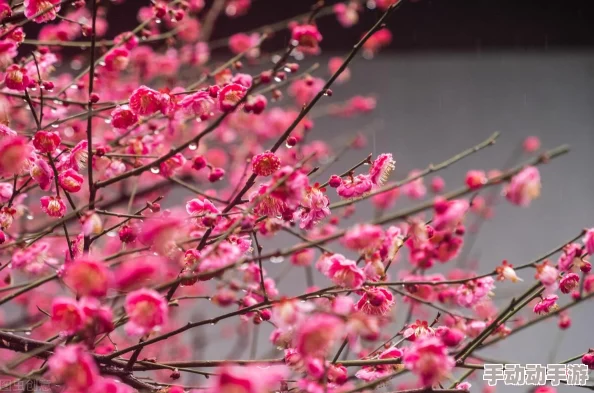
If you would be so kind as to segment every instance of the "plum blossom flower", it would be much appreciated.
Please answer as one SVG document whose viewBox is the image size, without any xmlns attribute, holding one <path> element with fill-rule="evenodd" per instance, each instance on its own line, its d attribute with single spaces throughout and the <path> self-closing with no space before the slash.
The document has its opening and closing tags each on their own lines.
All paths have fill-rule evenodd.
<svg viewBox="0 0 594 393">
<path fill-rule="evenodd" d="M 33 179 L 38 183 L 41 190 L 47 191 L 51 188 L 54 177 L 54 172 L 50 166 L 44 159 L 38 159 L 33 162 L 30 168 L 30 174 Z"/>
<path fill-rule="evenodd" d="M 260 54 L 260 50 L 257 44 L 259 43 L 260 39 L 260 35 L 257 33 L 248 34 L 242 33 L 232 35 L 229 39 L 229 48 L 233 54 L 237 54 L 245 52 L 246 59 L 256 59 Z"/>
<path fill-rule="evenodd" d="M 43 196 L 40 200 L 41 204 L 41 208 L 48 216 L 53 217 L 63 217 L 66 212 L 66 205 L 63 200 L 59 197 L 47 196 Z"/>
<path fill-rule="evenodd" d="M 69 345 L 56 347 L 54 354 L 49 358 L 48 363 L 50 374 L 57 382 L 63 382 L 69 390 L 75 392 L 82 392 L 88 390 L 100 377 L 98 369 L 90 353 L 80 344 L 69 344 Z"/>
<path fill-rule="evenodd" d="M 301 220 L 300 228 L 308 230 L 311 229 L 323 219 L 331 214 L 329 207 L 329 199 L 322 189 L 321 189 L 316 186 L 309 187 L 303 196 L 301 205 L 302 207 L 298 214 Z"/>
<path fill-rule="evenodd" d="M 416 320 L 415 322 L 410 324 L 403 332 L 403 337 L 410 341 L 415 341 L 422 338 L 427 337 L 434 336 L 436 333 L 434 329 L 430 327 L 427 321 Z"/>
<path fill-rule="evenodd" d="M 347 231 L 341 241 L 342 244 L 348 249 L 359 252 L 365 251 L 366 252 L 372 252 L 379 248 L 383 240 L 384 232 L 380 226 L 368 224 L 356 224 Z"/>
<path fill-rule="evenodd" d="M 388 290 L 381 287 L 372 287 L 366 290 L 356 306 L 358 310 L 360 310 L 369 315 L 378 315 L 383 316 L 390 312 L 394 304 L 394 295 Z"/>
<path fill-rule="evenodd" d="M 354 375 L 359 379 L 368 382 L 384 377 L 397 371 L 403 368 L 403 364 L 380 364 L 376 365 L 363 367 Z M 391 347 L 382 352 L 378 357 L 378 359 L 394 359 L 394 360 L 402 358 L 404 353 L 402 349 L 395 347 Z"/>
<path fill-rule="evenodd" d="M 49 255 L 50 251 L 50 246 L 47 242 L 41 241 L 33 244 L 26 248 L 14 251 L 11 259 L 12 267 L 34 275 L 47 271 L 51 267 L 57 264 L 57 260 Z"/>
<path fill-rule="evenodd" d="M 355 261 L 346 259 L 345 257 L 340 254 L 335 254 L 330 257 L 326 275 L 337 285 L 348 288 L 358 288 L 365 282 L 365 275 L 362 269 L 358 268 Z"/>
<path fill-rule="evenodd" d="M 161 93 L 148 87 L 143 85 L 135 90 L 130 97 L 129 102 L 130 109 L 138 116 L 149 116 L 159 111 L 163 111 L 166 107 L 167 101 L 166 97 Z"/>
<path fill-rule="evenodd" d="M 561 279 L 559 283 L 559 287 L 562 293 L 567 294 L 571 292 L 578 287 L 580 279 L 579 275 L 575 273 L 566 273 Z"/>
<path fill-rule="evenodd" d="M 341 185 L 337 187 L 337 191 L 338 195 L 342 197 L 347 199 L 360 197 L 368 193 L 373 188 L 373 184 L 369 175 L 360 174 L 354 177 L 348 177 L 342 181 Z"/>
<path fill-rule="evenodd" d="M 60 186 L 66 191 L 70 193 L 75 193 L 81 190 L 84 180 L 83 176 L 73 169 L 69 168 L 59 174 L 58 179 Z"/>
<path fill-rule="evenodd" d="M 75 299 L 63 297 L 58 297 L 52 302 L 51 311 L 51 320 L 54 326 L 58 327 L 63 335 L 73 335 L 83 327 L 85 316 L 83 311 L 79 306 L 78 302 Z"/>
<path fill-rule="evenodd" d="M 167 302 L 161 294 L 153 290 L 145 289 L 140 289 L 127 294 L 124 307 L 126 312 L 129 317 L 129 321 L 126 325 L 126 332 L 131 335 L 143 335 L 159 329 L 167 323 L 168 315 L 168 307 Z"/>
<path fill-rule="evenodd" d="M 32 147 L 27 142 L 26 138 L 20 136 L 9 136 L 0 138 L 0 176 L 8 177 L 21 172 L 25 169 L 29 162 L 29 156 L 32 151 Z"/>
<path fill-rule="evenodd" d="M 456 297 L 458 305 L 465 307 L 471 307 L 479 302 L 491 293 L 491 292 L 495 287 L 493 278 L 489 276 L 474 280 L 468 282 L 459 286 L 456 292 Z"/>
<path fill-rule="evenodd" d="M 354 26 L 358 22 L 359 18 L 360 4 L 355 1 L 351 1 L 347 4 L 343 3 L 339 3 L 333 6 L 333 10 L 339 22 L 343 27 L 348 28 Z"/>
<path fill-rule="evenodd" d="M 292 40 L 296 41 L 298 50 L 304 53 L 314 55 L 320 53 L 319 43 L 322 39 L 322 36 L 318 29 L 315 25 L 307 24 L 302 25 L 297 25 L 292 28 Z"/>
<path fill-rule="evenodd" d="M 71 151 L 69 157 L 69 162 L 71 167 L 77 171 L 80 171 L 86 168 L 88 161 L 88 140 L 81 140 Z"/>
<path fill-rule="evenodd" d="M 214 113 L 215 103 L 213 99 L 207 91 L 199 91 L 199 92 L 185 96 L 179 103 L 180 107 L 187 113 L 196 117 L 203 121 L 208 120 Z"/>
<path fill-rule="evenodd" d="M 29 86 L 30 80 L 26 69 L 22 68 L 15 64 L 9 66 L 6 72 L 4 82 L 6 87 L 13 90 L 19 91 L 23 91 Z"/>
<path fill-rule="evenodd" d="M 452 230 L 461 224 L 469 208 L 469 204 L 468 201 L 462 200 L 455 200 L 449 201 L 444 199 L 438 198 L 434 204 L 435 212 L 435 216 L 432 223 L 433 227 L 436 231 Z"/>
<path fill-rule="evenodd" d="M 392 157 L 392 154 L 387 153 L 385 154 L 381 154 L 375 159 L 371 165 L 369 172 L 371 182 L 377 187 L 381 187 L 387 180 L 389 176 L 395 167 L 395 162 Z"/>
<path fill-rule="evenodd" d="M 314 314 L 303 322 L 297 330 L 295 340 L 295 347 L 300 355 L 304 358 L 317 357 L 325 357 L 336 341 L 342 338 L 345 328 L 344 322 L 339 318 L 333 315 L 325 314 Z"/>
<path fill-rule="evenodd" d="M 111 273 L 104 262 L 92 258 L 87 256 L 83 256 L 67 264 L 63 278 L 65 283 L 76 293 L 80 296 L 102 297 L 107 293 L 112 281 L 112 277 Z"/>
<path fill-rule="evenodd" d="M 539 280 L 543 285 L 548 287 L 556 284 L 559 277 L 559 271 L 547 261 L 542 264 L 536 266 L 537 272 L 535 278 Z"/>
<path fill-rule="evenodd" d="M 556 302 L 558 300 L 558 296 L 553 294 L 554 295 L 549 295 L 544 297 L 535 305 L 533 309 L 534 313 L 539 314 L 547 314 L 558 309 L 559 307 Z"/>
<path fill-rule="evenodd" d="M 55 19 L 57 15 L 61 8 L 61 2 L 58 0 L 25 0 L 24 3 L 25 10 L 24 12 L 26 17 L 32 20 L 37 23 L 42 23 L 50 21 Z"/>
<path fill-rule="evenodd" d="M 419 377 L 419 382 L 425 387 L 430 387 L 449 375 L 455 365 L 454 359 L 448 355 L 447 349 L 443 343 L 436 337 L 425 337 L 425 338 L 415 341 L 411 347 L 404 353 L 403 362 L 405 366 Z"/>
<path fill-rule="evenodd" d="M 225 364 L 216 369 L 216 376 L 213 381 L 211 386 L 207 391 L 208 393 L 223 392 L 250 393 L 263 393 L 271 391 L 277 388 L 281 382 L 288 377 L 288 370 L 286 366 L 282 365 L 264 365 L 260 366 L 256 365 L 242 366 L 231 364 Z"/>
<path fill-rule="evenodd" d="M 61 143 L 61 139 L 58 133 L 54 132 L 44 131 L 43 130 L 35 133 L 33 140 L 33 145 L 39 152 L 46 153 L 53 153 Z"/>
<path fill-rule="evenodd" d="M 507 200 L 516 205 L 524 207 L 529 206 L 531 201 L 538 198 L 540 196 L 541 186 L 541 181 L 539 172 L 536 167 L 527 167 L 514 176 L 504 190 L 504 194 Z"/>
<path fill-rule="evenodd" d="M 119 129 L 127 129 L 138 122 L 138 116 L 130 109 L 126 106 L 121 106 L 123 107 L 118 107 L 111 112 L 111 124 L 114 128 Z"/>
<path fill-rule="evenodd" d="M 221 111 L 225 112 L 229 112 L 235 109 L 244 97 L 247 90 L 245 86 L 237 83 L 231 83 L 222 88 L 219 92 L 218 97 L 218 104 Z"/>
<path fill-rule="evenodd" d="M 586 230 L 585 237 L 584 235 L 583 241 L 587 253 L 593 256 L 594 252 L 594 228 L 589 228 L 591 229 Z"/>
<path fill-rule="evenodd" d="M 203 217 L 211 215 L 216 216 L 222 212 L 211 202 L 206 198 L 201 199 L 199 198 L 195 198 L 186 203 L 186 210 L 189 215 L 196 219 L 197 223 L 201 223 Z"/>
<path fill-rule="evenodd" d="M 281 166 L 281 162 L 277 155 L 270 151 L 265 152 L 260 154 L 255 155 L 252 159 L 252 170 L 256 175 L 265 177 L 271 175 L 278 170 Z"/>
</svg>

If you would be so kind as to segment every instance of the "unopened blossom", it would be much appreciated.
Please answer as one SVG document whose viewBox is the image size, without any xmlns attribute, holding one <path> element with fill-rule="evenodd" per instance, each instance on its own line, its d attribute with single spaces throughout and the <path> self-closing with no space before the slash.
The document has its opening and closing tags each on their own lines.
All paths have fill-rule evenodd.
<svg viewBox="0 0 594 393">
<path fill-rule="evenodd" d="M 525 153 L 532 153 L 540 149 L 540 147 L 541 143 L 539 138 L 535 136 L 529 136 L 524 139 L 522 146 Z"/>
<path fill-rule="evenodd" d="M 40 200 L 41 204 L 41 208 L 48 216 L 53 217 L 62 217 L 65 215 L 67 207 L 64 201 L 60 197 L 48 196 L 43 196 Z"/>
<path fill-rule="evenodd" d="M 325 314 L 314 314 L 303 322 L 297 330 L 295 338 L 295 347 L 300 355 L 305 358 L 314 357 L 325 357 L 336 342 L 342 339 L 345 327 L 344 322 L 339 318 L 333 315 Z"/>
<path fill-rule="evenodd" d="M 267 151 L 260 154 L 255 155 L 252 159 L 252 170 L 254 174 L 265 177 L 271 175 L 278 170 L 281 166 L 281 162 L 277 155 L 271 151 Z"/>
<path fill-rule="evenodd" d="M 126 313 L 129 317 L 129 321 L 126 325 L 126 333 L 133 335 L 143 335 L 162 328 L 167 322 L 168 316 L 168 309 L 167 302 L 163 296 L 154 290 L 144 289 L 140 289 L 127 294 L 124 306 Z"/>
<path fill-rule="evenodd" d="M 83 256 L 67 264 L 64 274 L 63 279 L 67 286 L 80 296 L 84 296 L 101 297 L 106 295 L 112 281 L 112 276 L 105 262 L 97 260 L 87 256 Z"/>
<path fill-rule="evenodd" d="M 394 304 L 394 296 L 390 291 L 382 287 L 372 287 L 365 290 L 363 295 L 356 305 L 357 309 L 362 311 L 367 314 L 372 315 L 378 315 L 383 316 L 390 312 Z"/>
<path fill-rule="evenodd" d="M 405 353 L 402 359 L 405 366 L 419 377 L 419 381 L 422 386 L 429 387 L 449 376 L 455 365 L 455 360 L 449 355 L 445 346 L 438 337 L 427 337 L 418 340 L 417 339 Z"/>
<path fill-rule="evenodd" d="M 439 176 L 434 176 L 431 180 L 430 186 L 433 193 L 441 193 L 445 188 L 445 182 L 443 178 Z"/>
<path fill-rule="evenodd" d="M 4 82 L 5 86 L 10 89 L 18 91 L 23 91 L 29 86 L 30 80 L 26 69 L 22 68 L 15 64 L 14 64 L 9 67 L 6 71 Z"/>
<path fill-rule="evenodd" d="M 513 265 L 509 264 L 506 260 L 504 260 L 501 265 L 496 268 L 496 272 L 498 275 L 498 280 L 502 281 L 503 280 L 508 280 L 514 283 L 518 282 L 519 281 L 523 281 L 522 279 L 517 276 L 516 272 L 513 268 Z"/>
<path fill-rule="evenodd" d="M 32 147 L 28 144 L 27 139 L 19 135 L 20 136 L 9 136 L 0 138 L 0 176 L 9 177 L 15 174 L 20 174 L 20 172 L 24 170 L 29 162 L 28 158 L 32 151 Z"/>
<path fill-rule="evenodd" d="M 83 327 L 85 316 L 82 309 L 74 298 L 58 297 L 52 302 L 51 311 L 50 310 L 52 324 L 58 328 L 62 334 L 69 335 L 74 334 Z"/>
<path fill-rule="evenodd" d="M 83 176 L 73 169 L 69 168 L 59 174 L 58 179 L 59 184 L 64 190 L 70 193 L 75 193 L 81 190 L 84 180 Z"/>
<path fill-rule="evenodd" d="M 33 162 L 29 170 L 31 176 L 39 185 L 40 189 L 44 191 L 48 191 L 51 187 L 53 185 L 54 173 L 50 166 L 44 159 L 38 159 Z"/>
<path fill-rule="evenodd" d="M 583 365 L 584 364 L 587 365 L 590 370 L 593 370 L 594 368 L 594 351 L 592 351 L 590 350 L 589 352 L 583 355 L 581 360 Z"/>
<path fill-rule="evenodd" d="M 81 344 L 70 344 L 65 346 L 56 346 L 54 354 L 48 359 L 49 372 L 52 378 L 57 382 L 64 383 L 69 392 L 77 392 L 88 391 L 100 377 L 98 368 L 90 352 Z"/>
<path fill-rule="evenodd" d="M 386 376 L 402 369 L 403 369 L 403 365 L 396 362 L 398 360 L 402 357 L 404 353 L 402 349 L 395 347 L 390 347 L 382 352 L 378 357 L 378 359 L 394 359 L 394 364 L 381 364 L 370 366 L 364 366 L 354 375 L 359 379 L 370 382 Z"/>
<path fill-rule="evenodd" d="M 53 153 L 61 143 L 60 135 L 57 132 L 45 131 L 42 130 L 35 133 L 33 140 L 33 145 L 39 152 L 44 153 Z"/>
<path fill-rule="evenodd" d="M 121 130 L 127 129 L 138 122 L 138 117 L 132 110 L 127 107 L 118 107 L 111 112 L 111 124 L 114 128 L 119 129 L 123 129 Z"/>
<path fill-rule="evenodd" d="M 319 44 L 322 39 L 322 36 L 318 29 L 315 25 L 307 24 L 302 25 L 297 25 L 292 28 L 291 36 L 292 40 L 296 41 L 297 49 L 302 52 L 308 54 L 318 54 L 320 50 L 319 48 Z"/>
<path fill-rule="evenodd" d="M 164 109 L 166 102 L 166 100 L 163 94 L 144 85 L 136 89 L 129 98 L 129 105 L 131 110 L 138 116 L 149 116 Z"/>
<path fill-rule="evenodd" d="M 348 288 L 359 288 L 365 280 L 365 275 L 362 269 L 358 267 L 355 261 L 346 259 L 345 257 L 339 254 L 334 254 L 330 259 L 327 272 L 327 276 L 337 285 Z"/>
<path fill-rule="evenodd" d="M 539 172 L 537 168 L 532 166 L 524 169 L 514 176 L 504 190 L 504 194 L 507 200 L 516 205 L 524 207 L 529 206 L 532 200 L 536 199 L 540 196 L 541 188 L 541 181 Z"/>
<path fill-rule="evenodd" d="M 218 101 L 219 109 L 224 112 L 229 112 L 234 110 L 239 104 L 242 100 L 245 95 L 247 90 L 245 86 L 237 83 L 232 83 L 225 86 L 219 91 L 218 96 Z"/>
<path fill-rule="evenodd" d="M 562 293 L 567 294 L 571 292 L 578 287 L 580 280 L 580 278 L 578 274 L 574 273 L 566 273 L 561 279 L 559 283 L 559 287 Z"/>
<path fill-rule="evenodd" d="M 459 329 L 455 327 L 449 328 L 444 326 L 436 329 L 436 334 L 442 341 L 446 346 L 451 347 L 455 347 L 465 338 L 465 334 Z"/>
<path fill-rule="evenodd" d="M 534 313 L 539 314 L 547 314 L 558 309 L 559 307 L 557 304 L 558 296 L 553 294 L 548 296 L 543 297 L 533 308 Z"/>
<path fill-rule="evenodd" d="M 331 213 L 329 207 L 330 202 L 329 199 L 322 189 L 316 186 L 308 187 L 303 197 L 301 205 L 301 210 L 299 210 L 299 216 L 301 219 L 300 228 L 308 230 L 311 229 Z"/>
<path fill-rule="evenodd" d="M 370 179 L 374 186 L 381 187 L 387 180 L 389 176 L 395 167 L 395 162 L 392 157 L 392 154 L 386 153 L 388 154 L 380 154 L 372 163 L 370 167 L 369 173 Z"/>
</svg>

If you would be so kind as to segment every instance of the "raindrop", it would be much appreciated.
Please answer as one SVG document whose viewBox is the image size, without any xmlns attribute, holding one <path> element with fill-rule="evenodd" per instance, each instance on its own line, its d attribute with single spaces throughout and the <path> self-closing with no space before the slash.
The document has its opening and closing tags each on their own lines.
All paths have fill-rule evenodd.
<svg viewBox="0 0 594 393">
<path fill-rule="evenodd" d="M 149 170 L 154 174 L 158 174 L 160 171 L 158 167 L 153 167 Z"/>
<path fill-rule="evenodd" d="M 275 65 L 279 60 L 280 62 L 281 57 L 280 55 L 276 55 L 272 56 L 272 61 Z"/>
<path fill-rule="evenodd" d="M 110 237 L 116 237 L 117 235 L 118 234 L 114 231 L 111 231 L 107 233 L 107 236 Z"/>
<path fill-rule="evenodd" d="M 29 331 L 27 331 L 26 330 L 25 335 L 30 336 L 31 334 L 31 332 Z"/>
<path fill-rule="evenodd" d="M 78 88 L 78 86 L 74 84 L 70 86 L 70 89 L 77 90 Z"/>
<path fill-rule="evenodd" d="M 372 10 L 376 8 L 376 2 L 373 0 L 369 0 L 366 4 L 368 8 Z"/>
<path fill-rule="evenodd" d="M 297 47 L 299 45 L 299 41 L 295 40 L 291 40 L 290 44 L 295 47 Z"/>
<path fill-rule="evenodd" d="M 189 150 L 195 150 L 197 149 L 197 145 L 195 144 L 191 144 L 188 146 Z"/>
<path fill-rule="evenodd" d="M 213 322 L 209 325 L 213 326 L 216 325 L 216 322 Z"/>
<path fill-rule="evenodd" d="M 271 263 L 275 263 L 276 264 L 284 262 L 284 257 L 280 256 L 274 256 L 276 257 L 271 257 L 270 260 Z"/>
<path fill-rule="evenodd" d="M 61 104 L 61 101 L 59 100 L 53 100 L 53 103 L 56 104 Z"/>
<path fill-rule="evenodd" d="M 283 80 L 277 76 L 274 77 L 275 82 L 279 83 L 280 82 Z"/>
<path fill-rule="evenodd" d="M 52 128 L 57 128 L 60 126 L 57 124 L 52 124 Z"/>
<path fill-rule="evenodd" d="M 291 73 L 291 71 L 292 73 L 291 68 L 287 67 L 286 65 L 283 70 L 287 73 Z"/>
<path fill-rule="evenodd" d="M 104 120 L 106 124 L 110 124 L 111 123 L 111 119 L 106 119 Z"/>
<path fill-rule="evenodd" d="M 29 89 L 32 91 L 36 91 L 38 89 L 34 87 L 33 87 Z"/>
<path fill-rule="evenodd" d="M 159 19 L 157 19 L 154 21 L 158 24 L 162 23 L 163 22 Z"/>
<path fill-rule="evenodd" d="M 33 220 L 34 218 L 34 216 L 30 214 L 26 216 L 27 220 Z"/>
<path fill-rule="evenodd" d="M 292 145 L 287 142 L 286 141 L 285 146 L 289 149 L 293 148 L 293 145 Z"/>
</svg>

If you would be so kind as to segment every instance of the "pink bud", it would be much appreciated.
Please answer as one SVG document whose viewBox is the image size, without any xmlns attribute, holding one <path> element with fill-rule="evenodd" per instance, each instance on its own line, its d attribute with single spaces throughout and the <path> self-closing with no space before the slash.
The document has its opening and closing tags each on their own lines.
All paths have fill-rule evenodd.
<svg viewBox="0 0 594 393">
<path fill-rule="evenodd" d="M 220 168 L 213 168 L 208 177 L 208 180 L 213 183 L 222 179 L 225 174 L 225 173 L 224 169 Z"/>
</svg>

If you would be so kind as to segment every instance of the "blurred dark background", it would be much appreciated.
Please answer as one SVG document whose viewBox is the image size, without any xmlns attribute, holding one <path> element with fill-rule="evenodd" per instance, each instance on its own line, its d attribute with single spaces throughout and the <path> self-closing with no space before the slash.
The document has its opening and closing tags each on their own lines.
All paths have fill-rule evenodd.
<svg viewBox="0 0 594 393">
<path fill-rule="evenodd" d="M 389 25 L 394 37 L 391 49 L 398 51 L 474 51 L 477 47 L 485 50 L 496 49 L 511 49 L 515 50 L 569 48 L 573 49 L 594 47 L 594 7 L 591 0 L 422 0 L 413 2 L 405 0 Z M 307 12 L 317 0 L 253 0 L 252 7 L 247 16 L 230 19 L 221 17 L 213 33 L 213 39 L 225 37 L 237 32 L 253 29 Z M 324 36 L 323 49 L 343 49 L 360 37 L 362 26 L 357 26 L 351 29 L 342 29 L 335 18 L 325 18 L 320 28 Z M 116 10 L 109 15 L 114 29 L 132 29 L 137 21 L 131 17 L 144 2 L 128 1 L 123 4 L 115 6 Z M 377 11 L 363 13 L 364 26 L 369 26 L 381 13 Z M 332 4 L 338 1 L 327 0 L 325 4 Z M 208 7 L 212 0 L 206 0 Z"/>
</svg>

